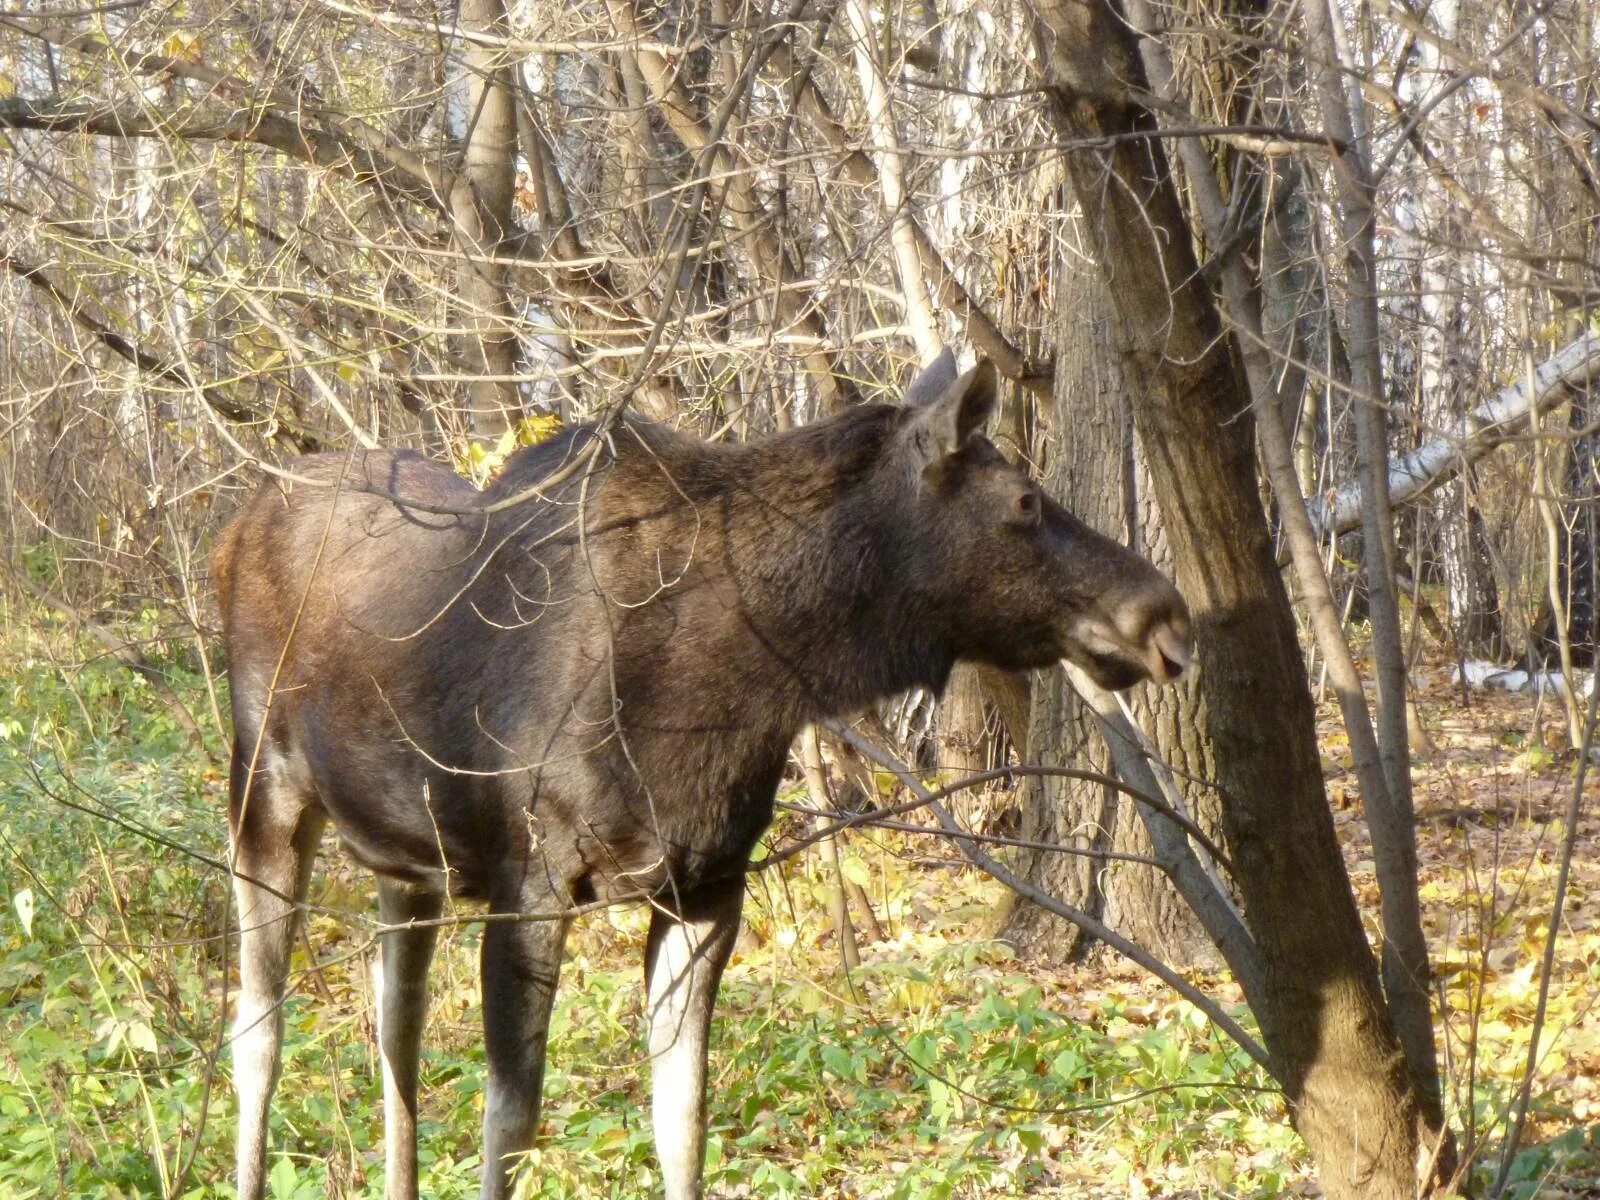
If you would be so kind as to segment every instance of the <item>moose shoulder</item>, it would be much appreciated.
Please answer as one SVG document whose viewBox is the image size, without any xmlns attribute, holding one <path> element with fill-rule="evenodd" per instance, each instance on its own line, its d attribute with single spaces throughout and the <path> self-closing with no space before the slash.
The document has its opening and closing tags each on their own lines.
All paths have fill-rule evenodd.
<svg viewBox="0 0 1600 1200">
<path fill-rule="evenodd" d="M 743 870 L 771 811 L 791 740 L 806 722 L 851 712 L 912 685 L 940 688 L 957 659 L 1025 669 L 1069 658 L 1108 688 L 1177 677 L 1188 661 L 1188 616 L 1176 589 L 1146 562 L 1074 520 L 979 434 L 997 391 L 994 370 L 984 363 L 958 378 L 948 356 L 919 376 L 903 406 L 869 406 L 751 445 L 715 445 L 652 425 L 624 422 L 603 436 L 587 427 L 518 454 L 484 494 L 413 453 L 316 458 L 300 469 L 325 486 L 267 484 L 222 536 L 215 561 L 231 663 L 235 735 L 229 804 L 243 945 L 234 1049 L 239 1108 L 238 1185 L 245 1200 L 264 1195 L 267 1108 L 278 1070 L 283 995 L 296 916 L 322 826 L 331 819 L 350 853 L 377 873 L 384 922 L 379 1029 L 385 1080 L 387 1195 L 414 1197 L 417 1054 L 435 929 L 424 924 L 452 893 L 528 919 L 489 922 L 481 951 L 487 1065 L 483 1197 L 509 1195 L 508 1161 L 529 1147 L 537 1119 L 546 1032 L 570 906 L 594 900 L 648 898 L 654 908 L 645 959 L 655 1134 L 669 1200 L 700 1195 L 706 1040 L 717 983 L 737 933 Z M 491 510 L 496 500 L 530 489 L 588 447 L 593 459 L 534 502 Z"/>
</svg>

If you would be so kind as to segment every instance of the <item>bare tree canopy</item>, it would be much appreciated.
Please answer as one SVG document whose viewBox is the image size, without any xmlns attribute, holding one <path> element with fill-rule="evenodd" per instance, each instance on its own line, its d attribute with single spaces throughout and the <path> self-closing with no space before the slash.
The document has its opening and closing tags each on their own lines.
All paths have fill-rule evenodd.
<svg viewBox="0 0 1600 1200">
<path fill-rule="evenodd" d="M 1187 988 L 1279 1087 L 1328 1196 L 1415 1195 L 1485 1161 L 1474 1108 L 1458 1110 L 1439 1054 L 1434 959 L 1420 910 L 1412 759 L 1426 741 L 1412 690 L 1425 635 L 1444 658 L 1536 659 L 1560 673 L 1564 747 L 1581 764 L 1592 734 L 1574 672 L 1595 668 L 1600 602 L 1600 4 L 1596 0 L 314 0 L 290 5 L 18 2 L 0 14 L 0 593 L 132 671 L 198 755 L 216 752 L 227 696 L 208 561 L 220 529 L 265 475 L 299 488 L 343 476 L 303 456 L 419 451 L 436 485 L 414 513 L 500 513 L 558 493 L 581 508 L 586 473 L 626 420 L 669 424 L 712 442 L 751 442 L 899 397 L 916 370 L 951 377 L 976 355 L 1002 382 L 983 412 L 997 450 L 1119 544 L 1155 561 L 1184 591 L 1197 634 L 1194 668 L 1172 692 L 1113 699 L 1091 677 L 999 669 L 955 673 L 943 697 L 919 689 L 877 705 L 855 727 L 807 728 L 789 782 L 806 790 L 812 835 L 835 858 L 830 920 L 842 931 L 871 897 L 847 887 L 839 851 L 852 820 L 918 826 L 879 787 L 906 789 L 981 868 L 1021 896 L 1006 934 L 1039 960 L 1115 945 Z M 1324 782 L 1313 680 L 1325 678 L 1336 700 L 1378 888 L 1371 912 L 1358 908 Z M 586 457 L 508 491 L 497 480 L 523 449 L 593 421 Z M 947 798 L 916 777 L 944 767 L 983 782 Z M 1226 970 L 1254 1013 L 1249 1032 L 1216 999 Z M 1530 1089 L 1513 1102 L 1498 1187 L 1521 1137 Z M 161 1186 L 169 1195 L 190 1175 L 201 1133 Z M 855 794 L 860 812 L 832 825 L 833 798 Z"/>
</svg>

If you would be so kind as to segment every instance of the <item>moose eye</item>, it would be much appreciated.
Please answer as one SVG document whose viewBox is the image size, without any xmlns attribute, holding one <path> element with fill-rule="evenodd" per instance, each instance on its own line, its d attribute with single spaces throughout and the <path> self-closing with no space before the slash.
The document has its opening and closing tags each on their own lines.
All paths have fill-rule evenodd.
<svg viewBox="0 0 1600 1200">
<path fill-rule="evenodd" d="M 1030 488 L 1017 493 L 1014 502 L 1013 520 L 1020 525 L 1032 525 L 1038 522 L 1041 511 L 1040 499 L 1037 493 Z"/>
</svg>

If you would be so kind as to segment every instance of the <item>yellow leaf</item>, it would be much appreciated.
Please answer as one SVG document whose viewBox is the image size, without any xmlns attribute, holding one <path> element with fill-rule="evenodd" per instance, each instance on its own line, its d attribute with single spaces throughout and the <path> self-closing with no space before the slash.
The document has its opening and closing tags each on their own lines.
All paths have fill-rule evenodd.
<svg viewBox="0 0 1600 1200">
<path fill-rule="evenodd" d="M 502 462 L 516 446 L 518 438 L 517 429 L 513 427 L 507 429 L 500 434 L 495 443 L 495 454 L 497 463 Z"/>
<path fill-rule="evenodd" d="M 553 413 L 541 413 L 524 417 L 518 421 L 515 430 L 517 442 L 525 446 L 532 446 L 550 438 L 560 431 L 562 424 L 560 416 Z"/>
<path fill-rule="evenodd" d="M 199 57 L 203 48 L 203 39 L 199 37 L 188 38 L 176 33 L 168 38 L 163 45 L 164 52 L 170 57 L 194 60 Z"/>
</svg>

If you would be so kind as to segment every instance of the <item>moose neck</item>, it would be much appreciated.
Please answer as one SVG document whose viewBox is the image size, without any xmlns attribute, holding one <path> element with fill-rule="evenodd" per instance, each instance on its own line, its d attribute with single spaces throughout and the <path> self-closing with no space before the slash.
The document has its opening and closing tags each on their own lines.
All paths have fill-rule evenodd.
<svg viewBox="0 0 1600 1200">
<path fill-rule="evenodd" d="M 682 439 L 649 448 L 673 476 L 685 511 L 695 512 L 700 556 L 722 600 L 714 619 L 741 657 L 737 667 L 782 703 L 780 721 L 799 723 L 858 710 L 872 701 L 916 685 L 942 686 L 954 657 L 929 631 L 932 625 L 898 565 L 897 510 L 904 501 L 893 479 L 877 468 L 892 428 L 892 410 L 868 407 L 756 443 L 739 446 L 711 446 Z"/>
</svg>

